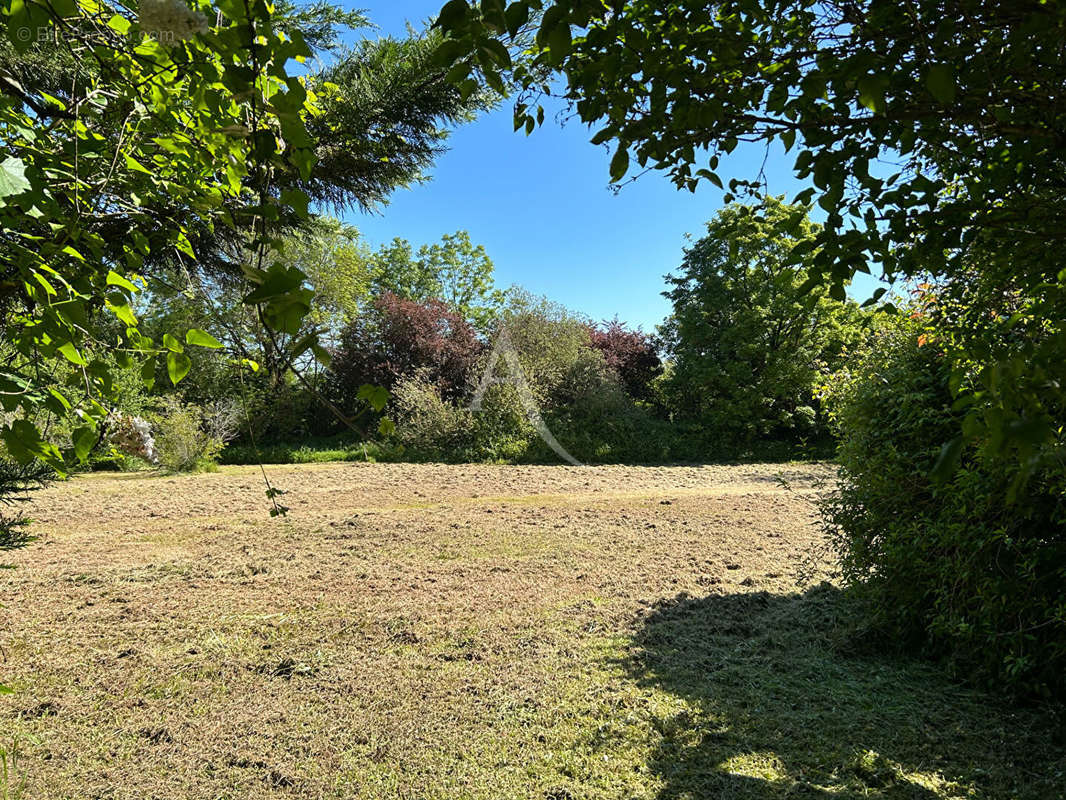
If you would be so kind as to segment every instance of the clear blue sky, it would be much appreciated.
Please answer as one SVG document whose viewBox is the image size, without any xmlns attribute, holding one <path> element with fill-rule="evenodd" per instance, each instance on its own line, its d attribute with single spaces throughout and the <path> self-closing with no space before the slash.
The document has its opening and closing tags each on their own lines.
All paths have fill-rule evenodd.
<svg viewBox="0 0 1066 800">
<path fill-rule="evenodd" d="M 483 244 L 495 265 L 498 286 L 517 284 L 597 319 L 618 318 L 649 331 L 670 312 L 662 276 L 679 266 L 686 234 L 700 235 L 704 224 L 722 205 L 722 191 L 706 184 L 694 194 L 678 190 L 659 174 L 648 174 L 614 194 L 608 187 L 609 150 L 589 144 L 590 130 L 576 121 L 562 126 L 550 121 L 529 136 L 513 132 L 510 102 L 452 134 L 447 152 L 431 171 L 431 182 L 395 193 L 390 204 L 378 215 L 348 214 L 347 220 L 358 227 L 373 246 L 401 236 L 417 246 L 460 229 L 468 230 L 474 242 Z M 371 37 L 387 34 L 402 35 L 409 20 L 417 29 L 440 9 L 441 0 L 399 0 L 354 4 L 366 10 L 378 29 L 366 32 Z M 792 178 L 789 157 L 771 156 L 764 167 L 771 193 L 793 195 L 806 186 Z M 762 147 L 736 151 L 719 172 L 723 177 L 754 178 L 764 161 Z M 851 294 L 865 300 L 875 285 L 872 279 L 860 275 Z"/>
</svg>

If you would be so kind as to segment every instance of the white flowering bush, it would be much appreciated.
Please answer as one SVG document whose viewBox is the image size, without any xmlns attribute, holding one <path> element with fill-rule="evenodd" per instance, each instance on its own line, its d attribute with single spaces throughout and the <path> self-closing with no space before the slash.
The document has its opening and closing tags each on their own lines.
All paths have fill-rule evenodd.
<svg viewBox="0 0 1066 800">
<path fill-rule="evenodd" d="M 153 464 L 159 462 L 155 440 L 153 436 L 150 423 L 142 417 L 126 415 L 116 411 L 111 418 L 111 426 L 110 441 L 116 450 L 126 455 L 135 456 Z"/>
</svg>

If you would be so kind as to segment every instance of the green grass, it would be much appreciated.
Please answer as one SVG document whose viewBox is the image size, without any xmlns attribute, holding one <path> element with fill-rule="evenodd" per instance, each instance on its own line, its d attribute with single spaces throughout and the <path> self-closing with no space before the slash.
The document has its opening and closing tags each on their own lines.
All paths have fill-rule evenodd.
<svg viewBox="0 0 1066 800">
<path fill-rule="evenodd" d="M 740 594 L 677 599 L 652 610 L 632 637 L 607 637 L 574 705 L 573 745 L 587 753 L 584 763 L 611 765 L 598 778 L 605 783 L 621 772 L 648 776 L 649 796 L 660 799 L 825 797 L 830 798 L 1066 798 L 1066 732 L 1061 711 L 1011 708 L 984 693 L 952 684 L 938 667 L 911 659 L 849 655 L 846 641 L 835 638 L 848 605 L 839 591 L 825 584 L 802 595 Z"/>
<path fill-rule="evenodd" d="M 538 470 L 412 469 L 391 465 L 365 469 L 319 467 L 283 471 L 295 494 L 323 486 L 291 519 L 276 520 L 233 506 L 254 483 L 251 468 L 160 481 L 96 475 L 56 486 L 49 503 L 57 517 L 20 569 L 6 572 L 2 677 L 16 692 L 0 698 L 0 761 L 20 746 L 18 764 L 8 757 L 8 797 L 26 781 L 24 797 L 204 800 L 263 798 L 456 800 L 786 800 L 800 798 L 887 800 L 1066 800 L 1066 730 L 1060 709 L 1012 707 L 995 695 L 956 685 L 937 664 L 856 647 L 849 597 L 828 583 L 800 592 L 793 576 L 811 546 L 821 545 L 805 497 L 783 491 L 768 479 L 757 493 L 748 467 L 714 490 L 685 488 L 686 469 L 664 490 L 660 471 L 612 471 L 615 491 L 596 498 L 595 470 Z M 130 514 L 134 523 L 117 531 L 103 510 Z M 187 506 L 191 514 L 157 520 L 155 511 Z M 816 579 L 832 578 L 830 564 L 819 565 Z"/>
<path fill-rule="evenodd" d="M 230 444 L 224 448 L 219 458 L 219 463 L 225 465 L 276 464 L 298 464 L 346 461 L 394 461 L 399 459 L 400 453 L 397 449 L 374 442 L 359 442 L 343 435 L 338 437 L 316 438 L 312 437 L 297 443 L 278 442 L 265 444 L 257 448 L 244 444 Z"/>
</svg>

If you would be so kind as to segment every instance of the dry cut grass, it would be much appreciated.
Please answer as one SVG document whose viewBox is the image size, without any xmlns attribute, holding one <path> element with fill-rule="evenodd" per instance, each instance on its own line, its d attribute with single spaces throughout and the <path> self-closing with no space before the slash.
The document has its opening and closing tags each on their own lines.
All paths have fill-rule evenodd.
<svg viewBox="0 0 1066 800">
<path fill-rule="evenodd" d="M 1061 724 L 1047 711 L 1009 709 L 987 695 L 953 686 L 933 665 L 848 653 L 834 637 L 845 607 L 823 552 L 810 501 L 829 468 L 813 466 L 597 468 L 334 464 L 271 469 L 292 511 L 286 520 L 270 520 L 255 469 L 235 468 L 193 477 L 90 476 L 52 487 L 34 501 L 40 542 L 6 558 L 17 568 L 0 573 L 0 678 L 18 691 L 0 699 L 0 764 L 16 762 L 0 789 L 26 798 L 537 798 L 541 800 L 644 798 L 1063 798 L 1066 776 Z M 813 570 L 814 589 L 796 583 L 802 565 Z M 792 491 L 774 481 L 783 472 Z"/>
</svg>

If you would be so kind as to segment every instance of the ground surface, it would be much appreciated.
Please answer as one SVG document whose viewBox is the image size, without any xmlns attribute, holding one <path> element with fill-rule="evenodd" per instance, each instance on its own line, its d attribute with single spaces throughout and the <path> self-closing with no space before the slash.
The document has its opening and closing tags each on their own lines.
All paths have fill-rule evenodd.
<svg viewBox="0 0 1066 800">
<path fill-rule="evenodd" d="M 270 519 L 258 470 L 241 467 L 190 477 L 87 476 L 41 491 L 32 509 L 41 541 L 0 558 L 17 568 L 0 572 L 0 679 L 18 690 L 0 699 L 0 741 L 6 765 L 18 761 L 0 791 L 29 798 L 536 798 L 540 800 L 817 797 L 928 798 L 940 797 L 1051 798 L 1066 794 L 1062 731 L 1046 713 L 1008 710 L 986 695 L 954 687 L 933 665 L 854 653 L 835 634 L 843 603 L 832 584 L 812 506 L 825 466 L 598 468 L 330 464 L 268 469 L 291 511 L 287 519 Z M 814 582 L 798 586 L 800 572 L 812 573 Z"/>
</svg>

